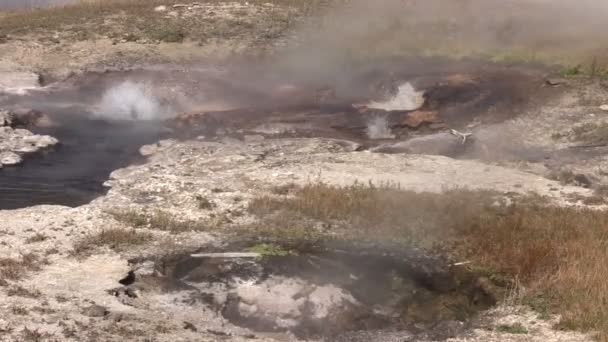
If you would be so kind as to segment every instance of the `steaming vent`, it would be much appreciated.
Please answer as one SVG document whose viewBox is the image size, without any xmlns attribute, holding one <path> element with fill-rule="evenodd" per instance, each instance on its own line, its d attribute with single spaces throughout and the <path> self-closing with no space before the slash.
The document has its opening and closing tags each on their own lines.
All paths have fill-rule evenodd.
<svg viewBox="0 0 608 342">
<path fill-rule="evenodd" d="M 367 106 L 368 108 L 389 111 L 409 111 L 419 109 L 424 103 L 424 92 L 418 91 L 408 82 L 398 86 L 396 94 L 387 100 L 378 102 L 379 101 L 372 101 Z"/>
<path fill-rule="evenodd" d="M 395 137 L 390 128 L 388 122 L 387 118 L 384 116 L 377 116 L 372 118 L 368 121 L 367 128 L 366 132 L 369 138 L 374 140 L 381 139 L 394 139 Z"/>
<path fill-rule="evenodd" d="M 116 86 L 112 87 L 105 92 L 95 112 L 95 117 L 116 120 L 158 120 L 168 118 L 170 111 L 169 107 L 162 104 L 154 93 L 153 88 L 150 84 L 138 83 L 130 81 L 126 81 Z"/>
</svg>

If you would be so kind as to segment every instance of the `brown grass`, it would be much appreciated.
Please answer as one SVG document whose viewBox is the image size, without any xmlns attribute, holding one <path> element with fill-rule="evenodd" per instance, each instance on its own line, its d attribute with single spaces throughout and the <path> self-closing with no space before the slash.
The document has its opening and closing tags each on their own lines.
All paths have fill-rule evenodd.
<svg viewBox="0 0 608 342">
<path fill-rule="evenodd" d="M 206 222 L 187 220 L 181 220 L 166 212 L 159 210 L 157 210 L 151 213 L 145 213 L 132 210 L 113 210 L 108 213 L 116 220 L 128 226 L 135 228 L 141 228 L 145 227 L 151 229 L 169 232 L 173 234 L 177 234 L 194 231 L 203 231 L 208 230 L 208 225 Z M 209 209 L 209 207 L 205 207 L 205 209 Z"/>
<path fill-rule="evenodd" d="M 39 298 L 42 294 L 39 290 L 31 288 L 29 289 L 19 285 L 15 285 L 8 288 L 7 293 L 8 296 L 15 296 L 27 298 Z"/>
<path fill-rule="evenodd" d="M 107 228 L 97 233 L 88 235 L 76 242 L 74 246 L 74 254 L 79 255 L 86 255 L 98 247 L 105 246 L 117 251 L 123 251 L 127 248 L 143 244 L 149 241 L 153 238 L 152 234 L 134 229 L 114 228 Z"/>
<path fill-rule="evenodd" d="M 144 43 L 194 41 L 203 44 L 215 40 L 234 40 L 247 43 L 250 48 L 256 48 L 260 51 L 270 48 L 277 39 L 286 37 L 294 29 L 302 26 L 302 21 L 310 21 L 309 26 L 323 29 L 321 36 L 327 36 L 325 32 L 341 31 L 345 19 L 339 20 L 318 14 L 331 13 L 328 8 L 350 2 L 346 0 L 237 0 L 255 5 L 270 3 L 275 5 L 260 16 L 252 16 L 242 10 L 233 10 L 229 18 L 223 18 L 214 10 L 215 15 L 197 15 L 177 18 L 153 11 L 155 6 L 162 5 L 170 6 L 182 2 L 178 0 L 83 0 L 79 3 L 51 8 L 5 12 L 0 11 L 0 42 L 20 36 L 35 33 L 34 38 L 44 42 L 59 43 L 63 41 L 84 40 L 107 37 L 117 41 L 136 41 Z M 453 17 L 435 16 L 430 22 L 425 16 L 419 21 L 405 13 L 400 20 L 386 18 L 384 22 L 391 23 L 389 33 L 383 27 L 385 23 L 363 22 L 361 26 L 369 29 L 369 35 L 336 37 L 338 44 L 352 42 L 343 57 L 375 60 L 379 57 L 411 55 L 424 55 L 485 58 L 504 63 L 544 63 L 552 65 L 558 64 L 568 66 L 561 72 L 566 76 L 586 77 L 591 75 L 606 77 L 608 64 L 605 54 L 597 49 L 598 44 L 576 44 L 564 50 L 564 43 L 540 46 L 535 39 L 518 42 L 491 44 L 475 28 L 470 32 L 470 24 L 467 20 L 454 27 Z M 198 2 L 206 4 L 225 2 L 221 0 L 203 0 Z M 466 40 L 452 38 L 454 34 L 465 37 Z M 585 37 L 595 42 L 600 36 L 595 38 Z M 578 38 L 577 43 L 587 41 Z M 327 42 L 333 45 L 333 38 Z M 359 17 L 355 21 L 367 19 Z"/>
<path fill-rule="evenodd" d="M 198 195 L 200 196 L 196 196 L 195 199 L 197 202 L 198 208 L 202 210 L 210 210 L 215 208 L 216 206 L 216 204 L 212 201 L 207 198 L 207 197 Z"/>
<path fill-rule="evenodd" d="M 252 202 L 249 210 L 261 219 L 255 227 L 258 233 L 280 242 L 286 237 L 295 240 L 302 239 L 310 247 L 310 236 L 315 236 L 317 242 L 330 238 L 401 242 L 407 245 L 422 246 L 432 250 L 446 252 L 458 261 L 471 260 L 476 269 L 509 279 L 522 285 L 522 301 L 534 305 L 536 309 L 562 314 L 561 326 L 584 330 L 599 330 L 604 341 L 608 339 L 608 262 L 608 212 L 576 208 L 562 208 L 547 206 L 542 199 L 535 197 L 517 197 L 511 205 L 503 204 L 496 193 L 455 190 L 441 195 L 398 190 L 395 186 L 379 187 L 360 185 L 342 188 L 321 184 L 314 184 L 298 189 L 293 197 L 262 196 Z"/>
<path fill-rule="evenodd" d="M 251 20 L 245 16 L 226 19 L 215 16 L 193 16 L 182 18 L 167 17 L 167 12 L 158 13 L 154 11 L 155 6 L 166 5 L 171 11 L 171 6 L 183 2 L 178 0 L 88 0 L 74 4 L 43 9 L 22 10 L 5 13 L 0 12 L 2 19 L 0 23 L 0 36 L 33 33 L 51 37 L 58 32 L 64 38 L 68 37 L 75 40 L 85 40 L 100 36 L 105 36 L 133 41 L 144 39 L 152 41 L 177 42 L 187 39 L 198 41 L 205 41 L 212 38 L 236 38 L 244 34 L 267 32 L 272 29 L 280 34 L 294 23 L 296 17 L 312 12 L 328 1 L 324 0 L 303 1 L 295 0 L 247 1 L 252 4 L 262 4 L 268 2 L 278 5 L 277 9 L 269 11 L 267 20 Z M 221 0 L 207 0 L 200 3 L 221 3 Z M 284 11 L 288 7 L 297 9 L 297 11 Z"/>
<path fill-rule="evenodd" d="M 608 144 L 608 122 L 593 122 L 591 123 L 586 123 L 572 128 L 572 134 L 571 139 L 577 142 L 581 143 L 585 145 L 599 145 Z"/>
<path fill-rule="evenodd" d="M 37 255 L 29 253 L 31 254 L 24 254 L 19 258 L 0 258 L 0 280 L 18 280 L 22 278 L 27 275 L 27 273 L 40 270 L 42 265 L 47 261 L 40 259 Z"/>
<path fill-rule="evenodd" d="M 15 305 L 11 307 L 11 312 L 15 315 L 25 316 L 29 314 L 29 310 L 25 307 L 23 306 L 19 306 Z M 27 339 L 27 338 L 24 340 L 29 341 L 32 339 Z M 24 337 L 25 339 L 25 336 Z"/>
<path fill-rule="evenodd" d="M 46 241 L 49 237 L 46 235 L 42 233 L 37 233 L 29 237 L 24 241 L 27 243 L 36 243 Z"/>
<path fill-rule="evenodd" d="M 48 341 L 48 340 L 52 339 L 52 335 L 51 335 L 47 333 L 42 333 L 37 329 L 29 329 L 28 327 L 24 327 L 20 334 L 23 341 L 30 342 Z"/>
</svg>

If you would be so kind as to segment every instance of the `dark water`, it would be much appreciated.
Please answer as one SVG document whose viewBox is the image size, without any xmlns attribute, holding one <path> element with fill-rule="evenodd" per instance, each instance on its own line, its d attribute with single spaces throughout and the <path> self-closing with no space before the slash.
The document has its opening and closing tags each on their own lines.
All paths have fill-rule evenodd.
<svg viewBox="0 0 608 342">
<path fill-rule="evenodd" d="M 29 8 L 34 8 L 45 7 L 53 5 L 58 5 L 65 4 L 71 2 L 75 2 L 68 0 L 0 0 L 0 9 L 6 9 Z"/>
<path fill-rule="evenodd" d="M 140 160 L 138 150 L 142 145 L 154 142 L 161 138 L 163 129 L 160 124 L 149 122 L 132 122 L 112 123 L 90 119 L 85 115 L 73 115 L 64 117 L 56 128 L 33 130 L 40 134 L 49 134 L 59 139 L 60 145 L 54 150 L 27 158 L 21 166 L 0 169 L 0 209 L 13 209 L 42 204 L 52 204 L 74 206 L 85 204 L 107 191 L 102 185 L 112 171 L 129 165 Z"/>
</svg>

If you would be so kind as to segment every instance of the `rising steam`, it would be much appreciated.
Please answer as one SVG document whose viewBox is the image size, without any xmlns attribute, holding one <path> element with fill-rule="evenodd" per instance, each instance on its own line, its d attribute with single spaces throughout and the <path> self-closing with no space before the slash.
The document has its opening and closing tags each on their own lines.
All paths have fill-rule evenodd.
<svg viewBox="0 0 608 342">
<path fill-rule="evenodd" d="M 394 139 L 395 137 L 391 130 L 389 126 L 388 121 L 385 116 L 375 116 L 368 121 L 366 133 L 370 139 Z"/>
<path fill-rule="evenodd" d="M 424 93 L 416 91 L 416 89 L 408 82 L 398 87 L 397 93 L 389 99 L 385 101 L 374 101 L 368 104 L 367 107 L 373 109 L 379 109 L 389 111 L 406 111 L 415 110 L 421 107 L 424 103 Z"/>
<path fill-rule="evenodd" d="M 137 83 L 130 81 L 125 82 L 111 88 L 105 92 L 100 103 L 95 113 L 97 117 L 115 120 L 157 120 L 167 118 L 170 112 L 169 108 L 161 103 L 154 94 L 151 86 L 143 83 Z"/>
</svg>

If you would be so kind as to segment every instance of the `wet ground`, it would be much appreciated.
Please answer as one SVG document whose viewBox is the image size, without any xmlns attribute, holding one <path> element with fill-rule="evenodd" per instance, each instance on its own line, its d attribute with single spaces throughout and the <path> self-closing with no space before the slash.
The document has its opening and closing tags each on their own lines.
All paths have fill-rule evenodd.
<svg viewBox="0 0 608 342">
<path fill-rule="evenodd" d="M 313 81 L 300 76 L 300 80 L 289 70 L 268 69 L 269 65 L 222 67 L 194 65 L 184 66 L 164 65 L 124 71 L 91 72 L 46 85 L 45 89 L 22 96 L 0 96 L 0 107 L 31 108 L 50 115 L 55 126 L 46 128 L 31 128 L 35 132 L 55 136 L 61 143 L 55 150 L 28 159 L 22 166 L 0 170 L 0 209 L 9 209 L 41 204 L 82 205 L 104 193 L 103 183 L 112 171 L 140 160 L 138 149 L 163 137 L 186 138 L 201 136 L 212 139 L 228 136 L 239 138 L 254 134 L 268 137 L 323 137 L 347 139 L 361 144 L 363 149 L 370 149 L 387 142 L 392 143 L 446 131 L 450 128 L 465 130 L 474 120 L 479 124 L 492 124 L 507 120 L 559 93 L 559 89 L 545 86 L 543 78 L 547 70 L 526 66 L 507 66 L 475 61 L 456 61 L 414 58 L 388 61 L 374 65 L 359 66 L 346 74 L 329 74 Z M 396 96 L 395 87 L 406 82 L 425 92 L 425 101 L 419 111 L 432 114 L 433 118 L 416 126 L 406 123 L 414 113 L 413 108 L 387 111 L 364 107 L 370 101 Z M 376 121 L 389 130 L 390 136 L 377 138 L 369 135 Z M 467 146 L 456 144 L 457 150 L 429 154 L 466 155 Z M 392 152 L 427 152 L 396 149 Z M 139 116 L 152 120 L 131 121 Z"/>
</svg>

